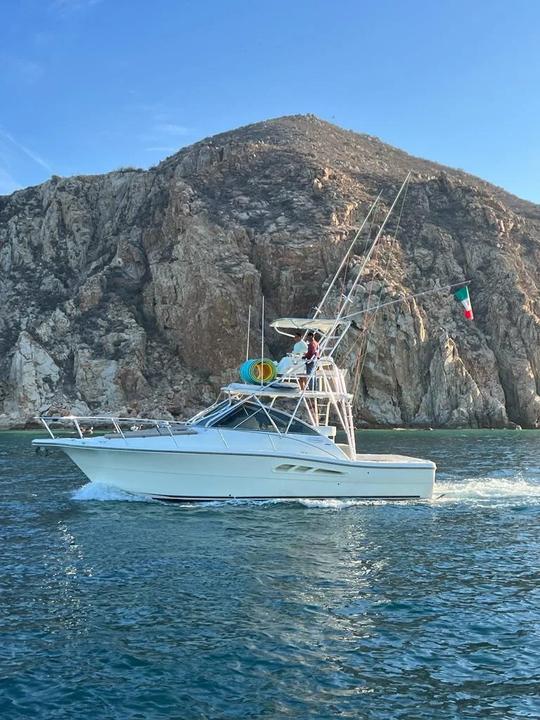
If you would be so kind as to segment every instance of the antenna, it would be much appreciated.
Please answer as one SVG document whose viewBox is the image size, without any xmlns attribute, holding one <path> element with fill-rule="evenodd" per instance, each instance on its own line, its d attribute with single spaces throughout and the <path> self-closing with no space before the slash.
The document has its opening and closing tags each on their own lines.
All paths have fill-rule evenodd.
<svg viewBox="0 0 540 720">
<path fill-rule="evenodd" d="M 264 363 L 263 364 L 264 358 L 264 330 L 265 308 L 265 299 L 263 293 L 262 297 L 261 320 L 261 352 L 260 375 L 260 384 L 263 385 Z"/>
<path fill-rule="evenodd" d="M 251 314 L 251 303 L 248 308 L 248 321 L 247 332 L 246 353 L 246 362 L 249 358 L 250 340 L 250 336 Z"/>
</svg>

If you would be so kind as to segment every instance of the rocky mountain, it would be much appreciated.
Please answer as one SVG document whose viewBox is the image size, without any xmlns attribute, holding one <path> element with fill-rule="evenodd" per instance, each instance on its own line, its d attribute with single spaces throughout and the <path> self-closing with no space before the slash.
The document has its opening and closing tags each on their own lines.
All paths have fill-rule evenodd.
<svg viewBox="0 0 540 720">
<path fill-rule="evenodd" d="M 41 412 L 169 414 L 185 416 L 209 400 L 224 381 L 234 377 L 244 357 L 248 306 L 252 306 L 255 326 L 260 320 L 261 294 L 266 297 L 266 318 L 310 313 L 372 200 L 381 190 L 386 209 L 409 169 L 412 174 L 397 233 L 394 219 L 368 267 L 354 307 L 469 279 L 476 320 L 468 323 L 451 296 L 435 293 L 379 310 L 342 352 L 356 390 L 356 420 L 376 425 L 500 427 L 516 423 L 530 428 L 540 425 L 540 208 L 470 175 L 410 156 L 369 136 L 346 131 L 309 115 L 271 120 L 212 137 L 184 149 L 148 171 L 126 169 L 99 176 L 55 177 L 43 184 L 0 197 L 0 427 L 22 426 Z M 267 330 L 268 352 L 278 358 L 284 348 L 278 336 Z M 253 331 L 253 354 L 257 356 L 261 333 Z"/>
</svg>

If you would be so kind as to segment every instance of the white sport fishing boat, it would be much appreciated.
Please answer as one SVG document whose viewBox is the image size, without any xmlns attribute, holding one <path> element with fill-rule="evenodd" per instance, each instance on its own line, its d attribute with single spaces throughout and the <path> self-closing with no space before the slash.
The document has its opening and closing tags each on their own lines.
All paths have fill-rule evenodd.
<svg viewBox="0 0 540 720">
<path fill-rule="evenodd" d="M 292 361 L 286 371 L 275 379 L 272 364 L 263 357 L 252 361 L 252 371 L 261 381 L 233 383 L 223 387 L 216 403 L 184 422 L 144 418 L 96 417 L 39 417 L 50 437 L 33 440 L 34 447 L 63 450 L 92 482 L 105 484 L 128 492 L 168 501 L 201 501 L 236 498 L 324 498 L 423 499 L 432 497 L 436 466 L 432 461 L 392 454 L 363 454 L 357 452 L 352 407 L 353 398 L 346 387 L 346 372 L 335 363 L 336 352 L 352 324 L 352 317 L 346 313 L 369 258 L 404 187 L 404 183 L 367 253 L 347 296 L 339 301 L 332 317 L 323 316 L 322 311 L 335 301 L 332 291 L 340 274 L 349 263 L 352 250 L 379 198 L 371 208 L 312 318 L 280 318 L 270 324 L 278 332 L 289 336 L 291 330 L 312 331 L 320 335 L 319 354 L 311 374 L 307 377 L 302 363 Z M 58 428 L 65 433 L 67 423 L 75 429 L 75 438 L 58 435 Z M 92 426 L 95 434 L 89 437 L 84 430 Z M 111 432 L 96 434 L 106 424 Z M 337 430 L 342 435 L 341 442 L 336 442 Z"/>
</svg>

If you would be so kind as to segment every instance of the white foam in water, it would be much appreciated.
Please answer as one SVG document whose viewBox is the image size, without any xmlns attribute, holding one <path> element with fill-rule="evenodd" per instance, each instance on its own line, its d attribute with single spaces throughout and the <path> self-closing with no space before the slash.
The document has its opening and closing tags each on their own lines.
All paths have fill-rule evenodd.
<svg viewBox="0 0 540 720">
<path fill-rule="evenodd" d="M 299 503 L 309 508 L 317 508 L 335 510 L 337 511 L 361 505 L 365 505 L 386 504 L 393 501 L 372 500 L 357 498 L 343 499 L 333 498 L 323 499 L 313 499 L 306 498 L 298 500 Z"/>
<path fill-rule="evenodd" d="M 436 482 L 433 495 L 433 502 L 493 500 L 532 498 L 540 501 L 540 483 L 529 482 L 521 477 L 517 476 L 512 478 L 475 478 L 458 481 Z M 392 501 L 360 499 L 362 498 L 336 499 L 312 499 L 308 498 L 255 500 L 249 499 L 234 499 L 218 500 L 195 504 L 187 503 L 179 506 L 190 508 L 236 506 L 259 506 L 286 503 L 299 503 L 308 508 L 333 510 L 338 511 L 361 505 L 372 505 L 387 504 Z M 103 501 L 154 502 L 150 498 L 125 492 L 119 489 L 100 483 L 89 483 L 74 492 L 72 496 L 75 501 Z"/>
<path fill-rule="evenodd" d="M 179 505 L 179 507 L 203 508 L 236 507 L 248 506 L 259 507 L 270 505 L 286 503 L 291 501 L 287 499 L 274 498 L 264 499 L 242 498 L 230 498 L 230 499 L 202 501 L 193 503 L 188 503 L 185 505 Z"/>
<path fill-rule="evenodd" d="M 79 501 L 117 501 L 140 502 L 151 502 L 152 500 L 147 497 L 128 493 L 116 488 L 100 483 L 90 483 L 80 488 L 73 493 L 72 498 Z"/>
<path fill-rule="evenodd" d="M 478 500 L 524 498 L 540 498 L 540 483 L 530 482 L 519 476 L 508 478 L 481 478 L 465 479 L 461 481 L 436 483 L 434 490 L 434 499 L 439 499 L 443 501 L 454 500 Z"/>
</svg>

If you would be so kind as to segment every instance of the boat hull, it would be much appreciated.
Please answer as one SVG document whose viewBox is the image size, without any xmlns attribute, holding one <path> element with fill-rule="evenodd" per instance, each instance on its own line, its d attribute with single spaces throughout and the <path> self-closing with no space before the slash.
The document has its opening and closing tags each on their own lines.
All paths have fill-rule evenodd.
<svg viewBox="0 0 540 720">
<path fill-rule="evenodd" d="M 177 500 L 204 501 L 216 499 L 247 498 L 267 499 L 272 498 L 339 498 L 350 497 L 396 499 L 431 498 L 436 467 L 433 462 L 394 455 L 358 455 L 356 461 L 313 458 L 296 455 L 268 455 L 257 453 L 158 451 L 85 447 L 50 440 L 42 441 L 41 445 L 54 445 L 63 450 L 92 482 L 106 484 L 128 492 L 171 501 Z"/>
</svg>

